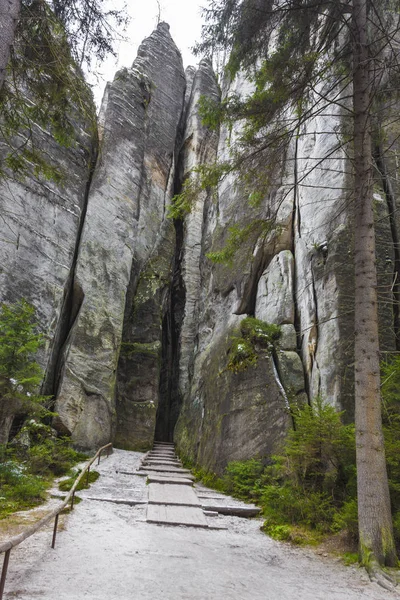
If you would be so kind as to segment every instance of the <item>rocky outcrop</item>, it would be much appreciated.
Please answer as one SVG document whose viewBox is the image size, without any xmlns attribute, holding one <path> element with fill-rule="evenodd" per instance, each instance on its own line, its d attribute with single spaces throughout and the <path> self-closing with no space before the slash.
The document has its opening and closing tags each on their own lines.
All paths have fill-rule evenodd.
<svg viewBox="0 0 400 600">
<path fill-rule="evenodd" d="M 71 315 L 69 300 L 76 257 L 76 251 L 86 211 L 87 188 L 97 149 L 97 141 L 95 121 L 95 109 L 90 92 L 86 90 L 81 107 L 70 105 L 67 109 L 67 119 L 74 124 L 75 137 L 67 147 L 53 137 L 51 130 L 32 123 L 30 132 L 22 131 L 11 141 L 15 148 L 39 148 L 45 165 L 40 169 L 25 161 L 23 172 L 15 172 L 3 168 L 11 151 L 9 140 L 0 140 L 0 161 L 3 169 L 0 184 L 0 302 L 13 302 L 23 298 L 36 307 L 36 318 L 45 343 L 37 359 L 46 373 L 45 393 L 52 394 L 61 338 L 69 327 Z M 6 441 L 12 420 L 9 418 L 2 437 Z M 76 77 L 81 79 L 81 74 L 77 72 Z"/>
<path fill-rule="evenodd" d="M 348 194 L 351 165 L 339 139 L 344 123 L 343 107 L 334 104 L 307 122 L 288 147 L 269 189 L 257 202 L 249 202 L 249 188 L 233 172 L 225 175 L 216 189 L 198 189 L 186 215 L 169 210 L 173 196 L 181 193 L 187 181 L 196 182 L 196 168 L 226 160 L 242 129 L 240 124 L 213 132 L 201 121 L 198 104 L 202 95 L 218 103 L 221 94 L 210 64 L 204 61 L 184 74 L 180 55 L 165 24 L 161 23 L 153 34 L 143 42 L 131 69 L 121 69 L 106 90 L 99 118 L 100 152 L 92 178 L 89 174 L 92 145 L 88 123 L 80 116 L 76 148 L 60 149 L 46 132 L 37 132 L 41 142 L 67 170 L 66 185 L 58 187 L 32 176 L 25 182 L 10 180 L 2 183 L 1 289 L 4 299 L 12 301 L 23 295 L 35 304 L 48 343 L 40 360 L 47 369 L 45 389 L 57 392 L 57 429 L 71 435 L 76 445 L 89 449 L 112 440 L 120 448 L 147 449 L 155 438 L 176 442 L 182 454 L 219 473 L 229 461 L 259 457 L 266 459 L 276 451 L 291 424 L 289 403 L 312 402 L 319 396 L 353 418 L 353 287 L 352 205 Z M 378 148 L 377 165 L 380 176 L 375 195 L 379 280 L 381 349 L 390 352 L 400 343 L 397 277 L 399 266 L 397 225 L 393 209 L 395 198 Z M 254 345 L 255 354 L 246 369 L 231 369 L 232 351 L 246 316 L 280 326 L 281 336 L 272 349 Z M 222 98 L 232 92 L 243 96 L 252 91 L 252 83 L 241 74 L 234 81 L 223 83 Z M 232 251 L 221 261 L 211 261 L 229 245 Z"/>
<path fill-rule="evenodd" d="M 185 83 L 181 57 L 170 36 L 168 25 L 161 23 L 153 34 L 142 43 L 132 69 L 122 69 L 108 88 L 104 117 L 104 128 L 99 160 L 93 178 L 88 201 L 87 216 L 81 242 L 75 276 L 75 286 L 83 299 L 66 350 L 61 387 L 57 399 L 57 428 L 71 434 L 76 444 L 83 447 L 94 447 L 113 439 L 117 430 L 117 439 L 124 440 L 124 428 L 133 427 L 137 419 L 145 421 L 156 403 L 152 393 L 142 389 L 143 380 L 137 381 L 137 392 L 133 397 L 127 378 L 135 378 L 135 370 L 120 375 L 123 382 L 119 403 L 132 403 L 131 412 L 122 407 L 121 419 L 117 425 L 116 404 L 117 369 L 123 335 L 126 343 L 130 343 L 130 332 L 124 332 L 124 310 L 133 311 L 125 320 L 125 327 L 134 329 L 136 343 L 152 345 L 154 362 L 158 361 L 157 338 L 161 338 L 160 315 L 156 315 L 161 299 L 162 276 L 154 265 L 154 255 L 162 254 L 164 264 L 172 260 L 173 246 L 169 224 L 165 224 L 166 210 L 173 192 L 176 135 L 182 111 Z M 148 367 L 144 364 L 141 369 L 150 385 L 158 387 L 153 365 Z M 153 302 L 145 322 L 142 313 L 147 302 Z M 127 306 L 136 292 L 135 306 Z M 170 238 L 166 247 L 162 242 L 163 238 Z M 168 278 L 163 264 L 163 276 Z M 126 361 L 120 365 L 123 372 Z M 156 301 L 151 297 L 160 294 Z"/>
<path fill-rule="evenodd" d="M 292 205 L 274 194 L 257 207 L 249 207 L 244 190 L 236 185 L 235 175 L 228 175 L 220 184 L 217 197 L 213 196 L 206 202 L 201 234 L 198 239 L 201 245 L 200 275 L 201 289 L 197 303 L 197 329 L 195 346 L 186 346 L 188 340 L 181 337 L 181 367 L 184 401 L 175 431 L 175 440 L 181 453 L 220 473 L 229 460 L 243 460 L 256 455 L 265 456 L 271 453 L 285 434 L 289 425 L 289 418 L 283 390 L 271 357 L 261 353 L 256 366 L 237 374 L 227 369 L 228 355 L 232 342 L 232 337 L 237 336 L 240 323 L 246 314 L 254 314 L 259 279 L 278 252 L 290 249 L 292 221 Z M 219 251 L 229 239 L 229 227 L 248 227 L 249 235 L 229 264 L 214 265 L 207 257 L 207 253 Z M 221 129 L 216 157 L 221 161 L 228 153 L 233 133 L 226 129 Z M 279 207 L 277 219 L 279 226 L 267 236 L 261 234 L 262 222 L 268 219 L 274 206 Z M 244 79 L 234 82 L 236 91 L 244 92 L 248 85 Z M 192 352 L 191 369 L 186 368 L 185 356 Z M 188 261 L 194 252 L 187 247 Z"/>
</svg>

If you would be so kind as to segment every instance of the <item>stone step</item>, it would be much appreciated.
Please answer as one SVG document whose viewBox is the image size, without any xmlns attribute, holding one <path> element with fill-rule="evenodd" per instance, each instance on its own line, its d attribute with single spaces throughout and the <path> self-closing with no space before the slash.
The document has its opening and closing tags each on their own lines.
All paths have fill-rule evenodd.
<svg viewBox="0 0 400 600">
<path fill-rule="evenodd" d="M 174 443 L 162 442 L 155 442 L 153 446 L 153 450 L 155 448 L 175 448 L 175 447 Z"/>
<path fill-rule="evenodd" d="M 160 483 L 165 484 L 165 483 L 173 485 L 180 485 L 193 486 L 194 478 L 184 477 L 169 476 L 166 474 L 149 473 L 148 478 L 148 483 Z"/>
<path fill-rule="evenodd" d="M 156 471 L 160 473 L 168 473 L 175 474 L 179 473 L 183 475 L 191 475 L 191 474 L 190 470 L 185 469 L 177 467 L 163 466 L 162 465 L 158 467 L 156 466 L 141 467 L 140 470 L 143 471 L 149 471 L 151 472 Z"/>
<path fill-rule="evenodd" d="M 142 462 L 142 466 L 153 466 L 158 465 L 165 466 L 169 466 L 177 468 L 182 468 L 182 464 L 178 461 L 159 459 L 147 459 Z"/>
<path fill-rule="evenodd" d="M 207 520 L 201 508 L 189 506 L 177 506 L 154 504 L 149 504 L 147 511 L 147 522 L 151 523 L 171 525 L 182 526 L 180 525 L 204 528 L 208 528 Z"/>
<path fill-rule="evenodd" d="M 185 485 L 170 485 L 167 483 L 150 483 L 148 487 L 149 497 L 149 504 L 177 505 L 194 506 L 200 507 L 200 502 L 192 487 Z"/>
</svg>

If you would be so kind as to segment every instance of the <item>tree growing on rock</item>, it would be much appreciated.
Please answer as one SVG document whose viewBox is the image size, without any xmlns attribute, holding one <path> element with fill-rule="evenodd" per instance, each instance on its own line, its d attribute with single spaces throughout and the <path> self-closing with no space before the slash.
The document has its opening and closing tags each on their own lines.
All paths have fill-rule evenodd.
<svg viewBox="0 0 400 600">
<path fill-rule="evenodd" d="M 233 151 L 230 165 L 222 170 L 238 170 L 244 182 L 270 186 L 278 162 L 284 159 L 289 144 L 293 144 L 295 157 L 302 125 L 334 104 L 339 106 L 351 132 L 349 137 L 337 143 L 352 156 L 353 180 L 351 198 L 354 214 L 355 294 L 355 414 L 357 459 L 360 556 L 368 570 L 384 585 L 386 580 L 376 565 L 396 566 L 397 560 L 393 535 L 381 418 L 377 286 L 373 205 L 373 189 L 372 114 L 379 95 L 388 92 L 387 82 L 398 80 L 398 64 L 397 35 L 399 30 L 398 1 L 378 3 L 371 0 L 356 0 L 345 2 L 337 0 L 213 0 L 206 12 L 207 21 L 199 51 L 214 52 L 221 48 L 231 50 L 227 70 L 232 79 L 240 69 L 247 70 L 254 84 L 254 92 L 245 99 L 233 96 L 226 98 L 220 107 L 202 106 L 209 123 L 242 121 L 242 132 Z"/>
</svg>

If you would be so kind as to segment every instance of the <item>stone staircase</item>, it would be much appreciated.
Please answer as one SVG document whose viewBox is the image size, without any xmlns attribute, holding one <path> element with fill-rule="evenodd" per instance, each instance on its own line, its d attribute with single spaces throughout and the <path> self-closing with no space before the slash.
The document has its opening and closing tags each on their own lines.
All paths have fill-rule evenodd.
<svg viewBox="0 0 400 600">
<path fill-rule="evenodd" d="M 147 522 L 168 525 L 180 525 L 209 528 L 201 504 L 193 487 L 194 479 L 189 470 L 183 468 L 175 453 L 174 445 L 169 443 L 155 442 L 153 449 L 145 457 L 139 470 L 148 475 L 148 493 Z"/>
<path fill-rule="evenodd" d="M 259 509 L 252 505 L 247 507 L 241 502 L 236 502 L 222 494 L 209 490 L 199 485 L 194 486 L 194 478 L 189 470 L 183 468 L 181 461 L 177 458 L 173 443 L 155 442 L 152 451 L 146 454 L 139 469 L 138 473 L 148 476 L 148 493 L 147 522 L 168 525 L 181 525 L 205 528 L 222 528 L 217 525 L 214 527 L 209 524 L 206 517 L 218 516 L 220 514 L 247 517 L 257 516 Z"/>
</svg>

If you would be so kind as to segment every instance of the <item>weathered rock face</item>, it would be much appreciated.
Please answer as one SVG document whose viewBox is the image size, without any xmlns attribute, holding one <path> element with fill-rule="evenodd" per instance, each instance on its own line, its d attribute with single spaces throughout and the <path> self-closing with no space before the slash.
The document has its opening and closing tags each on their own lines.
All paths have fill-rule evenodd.
<svg viewBox="0 0 400 600">
<path fill-rule="evenodd" d="M 255 317 L 261 320 L 279 325 L 286 324 L 294 324 L 295 316 L 295 310 L 293 289 L 294 283 L 294 259 L 290 250 L 286 250 L 281 252 L 274 257 L 262 275 L 258 283 L 257 295 L 255 309 Z"/>
<path fill-rule="evenodd" d="M 128 319 L 127 327 L 135 327 L 135 342 L 153 345 L 152 363 L 159 361 L 156 343 L 160 338 L 160 305 L 162 301 L 162 287 L 168 280 L 168 265 L 172 260 L 174 244 L 171 240 L 171 223 L 165 224 L 166 210 L 171 198 L 174 175 L 174 153 L 178 126 L 182 111 L 185 82 L 181 57 L 171 38 L 167 24 L 160 24 L 157 30 L 142 43 L 132 68 L 120 71 L 107 91 L 101 151 L 89 194 L 87 216 L 80 246 L 74 283 L 81 296 L 81 304 L 65 357 L 62 381 L 56 404 L 58 428 L 68 431 L 77 445 L 92 448 L 106 442 L 115 436 L 117 421 L 115 408 L 118 358 L 120 354 L 126 302 L 132 298 L 132 292 L 137 290 L 133 319 Z M 141 425 L 154 412 L 155 402 L 152 386 L 158 386 L 154 363 L 149 370 L 151 378 L 146 381 L 138 378 L 133 364 L 131 372 L 123 377 L 122 407 L 117 439 L 124 440 L 124 428 L 134 427 L 138 418 Z M 154 264 L 153 254 L 163 256 L 162 275 Z M 136 378 L 137 387 L 134 395 L 126 378 Z M 123 402 L 134 403 L 130 411 Z M 147 312 L 147 319 L 143 320 L 143 311 Z M 138 417 L 136 403 L 140 404 Z M 167 238 L 166 245 L 159 241 Z"/>
<path fill-rule="evenodd" d="M 200 274 L 201 290 L 197 303 L 197 326 L 196 343 L 191 361 L 192 369 L 186 369 L 187 339 L 181 336 L 180 366 L 182 374 L 180 382 L 186 382 L 182 390 L 184 401 L 175 431 L 175 439 L 181 452 L 211 469 L 220 473 L 229 460 L 243 460 L 257 455 L 264 456 L 271 454 L 287 431 L 289 420 L 285 396 L 273 358 L 261 353 L 255 366 L 236 374 L 227 369 L 229 351 L 232 345 L 232 338 L 239 335 L 239 325 L 245 315 L 254 313 L 259 279 L 276 255 L 285 250 L 290 254 L 290 244 L 292 221 L 292 208 L 290 202 L 280 202 L 276 196 L 267 198 L 261 206 L 250 208 L 243 190 L 236 185 L 235 176 L 228 175 L 220 186 L 217 200 L 211 196 L 205 204 L 201 237 Z M 232 264 L 213 265 L 206 255 L 221 249 L 229 236 L 228 227 L 249 225 L 253 222 L 257 223 L 235 256 Z M 280 226 L 258 245 L 260 223 L 268 217 L 272 206 L 280 204 L 278 222 Z M 221 161 L 227 154 L 232 135 L 224 128 L 220 133 L 217 155 Z M 185 261 L 190 264 L 197 244 L 185 247 Z M 240 80 L 235 83 L 235 90 L 243 93 L 248 83 Z M 285 281 L 293 289 L 293 271 Z"/>
<path fill-rule="evenodd" d="M 14 302 L 23 298 L 35 306 L 39 324 L 45 343 L 37 359 L 46 373 L 47 386 L 44 393 L 51 393 L 58 356 L 58 346 L 69 326 L 70 310 L 71 273 L 74 269 L 77 247 L 86 209 L 87 187 L 97 148 L 97 141 L 95 121 L 95 108 L 88 89 L 83 107 L 69 106 L 68 116 L 75 126 L 75 138 L 69 147 L 62 146 L 52 137 L 51 132 L 33 124 L 31 133 L 33 146 L 41 149 L 53 172 L 58 171 L 62 178 L 60 182 L 46 179 L 43 173 L 28 169 L 23 176 L 8 171 L 0 181 L 0 302 Z M 9 417 L 6 425 L 0 418 L 0 443 L 7 441 L 9 428 L 13 420 Z M 10 150 L 7 142 L 2 141 L 0 148 L 0 160 L 2 164 Z M 27 142 L 26 134 L 23 130 L 16 141 L 17 146 Z"/>
<path fill-rule="evenodd" d="M 90 144 L 89 129 L 81 126 L 76 149 L 58 151 L 46 136 L 51 151 L 68 167 L 69 187 L 59 189 L 31 178 L 27 183 L 8 182 L 0 200 L 5 218 L 0 247 L 2 266 L 0 281 L 3 298 L 11 301 L 23 295 L 38 307 L 41 324 L 49 339 L 41 361 L 47 366 L 46 389 L 58 388 L 56 425 L 61 432 L 69 432 L 77 445 L 89 449 L 112 440 L 120 448 L 147 449 L 155 438 L 175 441 L 182 454 L 219 473 L 229 461 L 271 456 L 291 426 L 288 402 L 312 401 L 319 395 L 352 418 L 353 308 L 352 210 L 348 195 L 351 166 L 337 139 L 345 119 L 336 104 L 309 121 L 289 150 L 273 190 L 256 205 L 248 203 L 249 193 L 233 173 L 224 177 L 217 190 L 200 190 L 188 214 L 174 220 L 167 216 L 172 197 L 180 193 L 185 180 L 196 177 L 193 169 L 227 158 L 241 125 L 210 132 L 201 121 L 197 104 L 203 95 L 218 103 L 220 92 L 210 64 L 204 61 L 184 74 L 181 58 L 165 24 L 143 42 L 131 69 L 122 69 L 107 87 L 100 116 L 100 152 L 87 196 Z M 382 350 L 394 350 L 399 333 L 392 307 L 394 275 L 400 270 L 390 191 L 382 174 L 382 191 L 377 185 L 376 204 Z M 228 368 L 234 339 L 241 336 L 240 324 L 247 315 L 281 327 L 281 337 L 271 353 L 256 346 L 257 360 L 241 372 Z M 226 247 L 231 227 L 248 232 L 230 262 L 215 265 L 207 256 Z M 221 92 L 245 95 L 252 86 L 241 74 Z M 262 226 L 273 217 L 276 226 L 269 232 Z"/>
</svg>

